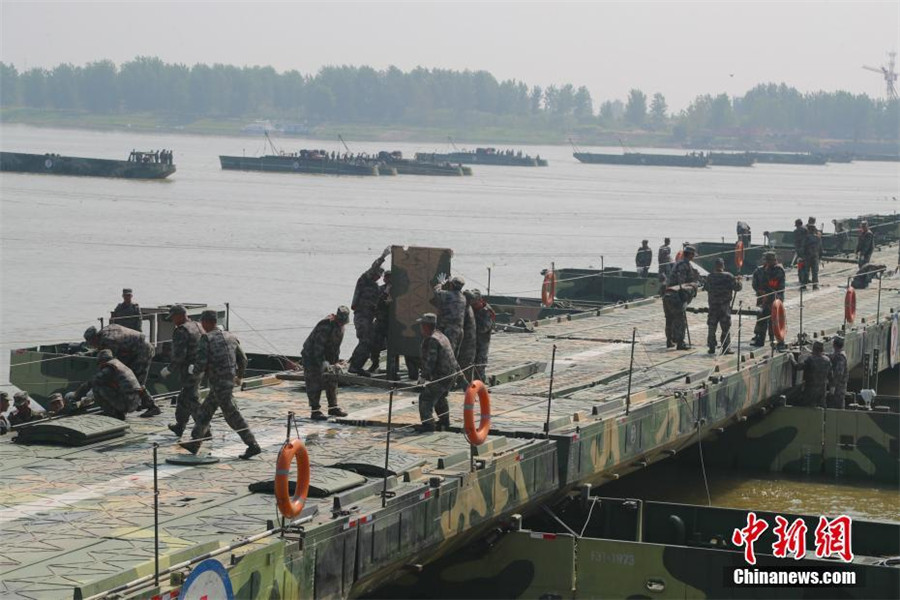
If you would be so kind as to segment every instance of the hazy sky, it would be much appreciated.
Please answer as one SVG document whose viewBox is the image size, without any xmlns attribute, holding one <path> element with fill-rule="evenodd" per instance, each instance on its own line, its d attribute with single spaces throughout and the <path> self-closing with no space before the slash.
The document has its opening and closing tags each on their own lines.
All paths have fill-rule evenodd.
<svg viewBox="0 0 900 600">
<path fill-rule="evenodd" d="M 604 99 L 625 98 L 630 87 L 665 94 L 671 108 L 683 108 L 697 94 L 725 92 L 739 95 L 758 82 L 785 82 L 803 91 L 844 89 L 881 97 L 885 87 L 879 75 L 862 69 L 863 64 L 878 66 L 887 61 L 886 51 L 900 49 L 900 1 L 875 2 L 679 2 L 378 2 L 274 3 L 252 2 L 0 2 L 0 59 L 19 68 L 53 66 L 60 62 L 79 64 L 108 57 L 118 64 L 140 55 L 158 56 L 167 62 L 264 65 L 313 73 L 326 64 L 370 65 L 380 69 L 393 64 L 407 71 L 415 66 L 489 70 L 499 79 L 516 78 L 531 84 L 571 83 L 588 87 L 597 105 Z"/>
</svg>

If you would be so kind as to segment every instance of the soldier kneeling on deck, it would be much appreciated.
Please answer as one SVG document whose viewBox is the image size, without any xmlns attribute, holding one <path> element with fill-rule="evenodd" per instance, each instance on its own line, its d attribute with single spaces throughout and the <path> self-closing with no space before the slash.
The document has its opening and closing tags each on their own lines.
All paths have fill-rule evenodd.
<svg viewBox="0 0 900 600">
<path fill-rule="evenodd" d="M 436 430 L 444 431 L 450 428 L 449 407 L 447 399 L 449 391 L 454 387 L 456 376 L 460 369 L 451 344 L 446 335 L 437 329 L 437 316 L 433 313 L 426 313 L 416 321 L 421 324 L 422 339 L 421 354 L 422 361 L 418 383 L 423 386 L 419 396 L 419 412 L 422 424 L 415 429 L 420 432 L 432 432 Z M 432 415 L 435 411 L 438 417 L 437 428 Z"/>
<path fill-rule="evenodd" d="M 104 415 L 113 417 L 125 421 L 126 414 L 135 410 L 140 406 L 142 386 L 131 369 L 119 360 L 115 358 L 109 349 L 103 349 L 97 355 L 99 369 L 92 379 L 85 382 L 74 392 L 68 394 L 66 400 L 71 405 L 78 405 L 90 390 L 92 394 L 94 403 L 100 406 Z"/>
</svg>

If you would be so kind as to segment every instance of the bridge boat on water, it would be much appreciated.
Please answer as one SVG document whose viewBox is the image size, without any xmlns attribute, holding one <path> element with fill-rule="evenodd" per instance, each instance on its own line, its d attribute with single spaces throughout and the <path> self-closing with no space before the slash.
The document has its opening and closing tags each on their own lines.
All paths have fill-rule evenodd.
<svg viewBox="0 0 900 600">
<path fill-rule="evenodd" d="M 0 171 L 5 172 L 116 178 L 137 179 L 163 179 L 175 173 L 176 168 L 171 159 L 171 153 L 164 154 L 165 160 L 160 160 L 160 152 L 144 152 L 132 151 L 128 160 L 120 160 L 63 156 L 56 154 L 34 154 L 10 152 L 0 152 Z"/>
</svg>

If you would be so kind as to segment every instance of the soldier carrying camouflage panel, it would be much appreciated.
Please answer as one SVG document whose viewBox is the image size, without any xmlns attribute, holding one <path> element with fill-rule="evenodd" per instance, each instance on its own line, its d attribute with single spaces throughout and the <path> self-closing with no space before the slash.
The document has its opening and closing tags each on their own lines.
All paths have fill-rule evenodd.
<svg viewBox="0 0 900 600">
<path fill-rule="evenodd" d="M 373 325 L 375 317 L 376 307 L 381 292 L 378 282 L 384 272 L 382 265 L 391 250 L 390 245 L 383 250 L 380 257 L 375 260 L 370 267 L 358 278 L 350 308 L 354 311 L 353 321 L 358 341 L 349 361 L 349 372 L 363 376 L 369 376 L 369 372 L 363 370 L 364 363 L 372 356 Z"/>
<path fill-rule="evenodd" d="M 465 280 L 460 276 L 454 276 L 448 279 L 447 275 L 442 273 L 438 275 L 437 283 L 434 287 L 435 303 L 438 308 L 437 319 L 437 329 L 445 335 L 453 348 L 454 356 L 458 355 L 463 336 L 464 322 L 466 311 L 466 300 L 461 290 L 465 285 Z"/>
</svg>

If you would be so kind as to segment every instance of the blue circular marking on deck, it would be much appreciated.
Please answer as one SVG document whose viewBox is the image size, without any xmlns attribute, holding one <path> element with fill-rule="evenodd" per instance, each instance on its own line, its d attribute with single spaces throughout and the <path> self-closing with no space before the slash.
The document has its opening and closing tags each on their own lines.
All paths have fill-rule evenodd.
<svg viewBox="0 0 900 600">
<path fill-rule="evenodd" d="M 206 559 L 198 564 L 185 581 L 178 598 L 180 600 L 197 600 L 201 598 L 229 600 L 234 600 L 233 589 L 228 572 L 220 562 L 214 559 Z"/>
</svg>

